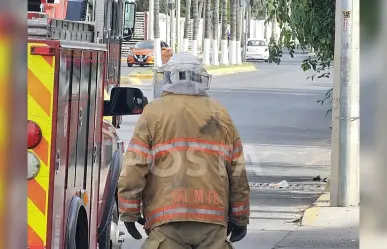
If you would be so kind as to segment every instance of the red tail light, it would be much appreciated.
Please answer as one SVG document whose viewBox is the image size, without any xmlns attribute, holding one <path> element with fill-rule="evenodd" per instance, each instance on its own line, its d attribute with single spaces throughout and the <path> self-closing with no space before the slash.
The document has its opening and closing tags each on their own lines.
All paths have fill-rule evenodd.
<svg viewBox="0 0 387 249">
<path fill-rule="evenodd" d="M 41 142 L 42 138 L 42 131 L 41 129 L 35 122 L 28 120 L 27 132 L 28 138 L 28 149 L 31 149 L 36 147 Z"/>
</svg>

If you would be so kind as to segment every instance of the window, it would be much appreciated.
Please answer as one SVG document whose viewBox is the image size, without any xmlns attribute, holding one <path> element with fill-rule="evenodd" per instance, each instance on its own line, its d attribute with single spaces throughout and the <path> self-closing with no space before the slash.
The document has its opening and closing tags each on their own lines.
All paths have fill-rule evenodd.
<svg viewBox="0 0 387 249">
<path fill-rule="evenodd" d="M 125 3 L 124 18 L 124 29 L 126 29 L 128 30 L 133 28 L 134 27 L 135 15 L 133 14 L 135 11 L 135 4 L 131 3 Z"/>
<path fill-rule="evenodd" d="M 248 46 L 266 46 L 266 45 L 265 41 L 259 40 L 250 40 L 247 45 Z"/>
<path fill-rule="evenodd" d="M 113 38 L 115 38 L 117 37 L 119 33 L 118 32 L 118 19 L 117 21 L 118 15 L 117 10 L 118 4 L 114 1 L 112 1 L 112 6 L 111 25 L 111 33 Z"/>
<path fill-rule="evenodd" d="M 138 42 L 134 47 L 136 49 L 152 49 L 154 48 L 154 44 L 153 41 L 146 41 L 142 42 Z"/>
</svg>

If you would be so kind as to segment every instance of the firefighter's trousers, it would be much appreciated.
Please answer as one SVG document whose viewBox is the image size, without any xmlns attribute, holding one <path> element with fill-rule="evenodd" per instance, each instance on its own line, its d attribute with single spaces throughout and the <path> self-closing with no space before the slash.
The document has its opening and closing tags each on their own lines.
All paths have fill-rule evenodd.
<svg viewBox="0 0 387 249">
<path fill-rule="evenodd" d="M 155 228 L 150 232 L 149 236 L 140 249 L 232 249 L 234 248 L 227 238 L 226 234 L 227 232 L 227 228 L 220 225 L 197 222 L 175 222 L 162 225 Z"/>
</svg>

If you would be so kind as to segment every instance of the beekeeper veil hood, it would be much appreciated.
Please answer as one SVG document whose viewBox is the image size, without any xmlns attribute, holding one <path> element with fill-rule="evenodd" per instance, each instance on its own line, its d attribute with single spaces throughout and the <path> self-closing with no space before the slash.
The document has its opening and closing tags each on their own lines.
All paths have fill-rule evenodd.
<svg viewBox="0 0 387 249">
<path fill-rule="evenodd" d="M 170 60 L 155 72 L 154 81 L 154 98 L 160 97 L 163 92 L 167 92 L 176 94 L 197 95 L 206 95 L 205 91 L 209 89 L 211 77 L 197 57 L 188 52 L 182 52 L 171 57 Z"/>
</svg>

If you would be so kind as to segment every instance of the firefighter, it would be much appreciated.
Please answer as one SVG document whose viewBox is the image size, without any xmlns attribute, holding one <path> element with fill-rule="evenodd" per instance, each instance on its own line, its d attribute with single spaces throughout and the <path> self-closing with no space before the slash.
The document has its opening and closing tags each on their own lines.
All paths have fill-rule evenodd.
<svg viewBox="0 0 387 249">
<path fill-rule="evenodd" d="M 118 184 L 119 207 L 121 218 L 132 237 L 136 239 L 142 238 L 134 223 L 143 224 L 148 237 L 142 246 L 143 249 L 184 249 L 188 248 L 205 249 L 220 249 L 233 248 L 231 242 L 239 241 L 246 236 L 250 213 L 249 196 L 250 190 L 247 178 L 241 140 L 230 116 L 225 108 L 207 95 L 206 91 L 209 87 L 211 77 L 196 57 L 188 53 L 175 54 L 154 76 L 155 99 L 145 107 L 136 125 L 134 133 L 124 157 L 122 170 Z"/>
</svg>

